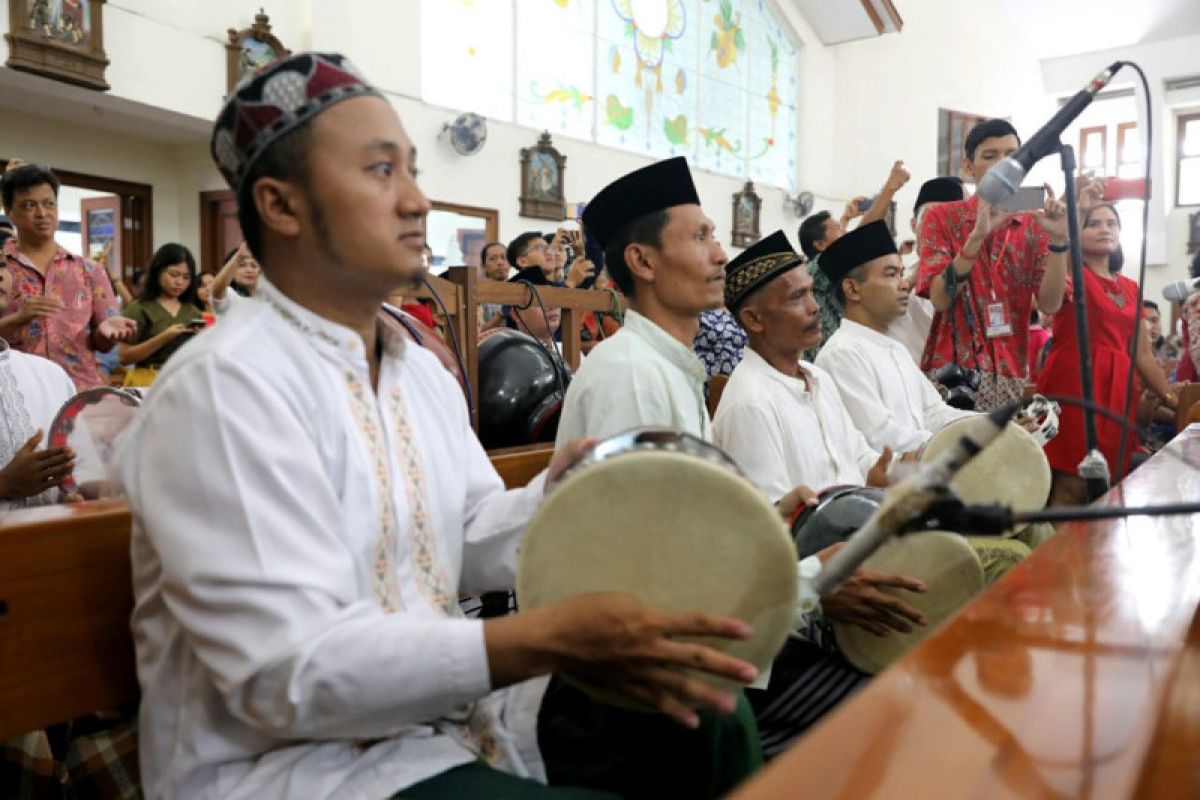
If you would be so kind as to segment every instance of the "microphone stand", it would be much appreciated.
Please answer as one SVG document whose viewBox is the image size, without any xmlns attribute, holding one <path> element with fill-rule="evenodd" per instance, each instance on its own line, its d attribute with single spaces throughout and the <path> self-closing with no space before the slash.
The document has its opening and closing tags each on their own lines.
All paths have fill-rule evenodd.
<svg viewBox="0 0 1200 800">
<path fill-rule="evenodd" d="M 1060 142 L 1058 150 L 1065 181 L 1064 199 L 1067 207 L 1070 267 L 1073 284 L 1073 298 L 1079 354 L 1080 384 L 1082 396 L 1088 403 L 1083 407 L 1086 453 L 1078 468 L 1078 475 L 1086 481 L 1086 497 L 1088 502 L 1096 500 L 1108 490 L 1110 479 L 1110 468 L 1099 449 L 1094 409 L 1095 396 L 1084 278 L 1078 211 L 1078 203 L 1074 180 L 1076 165 L 1073 147 Z"/>
<path fill-rule="evenodd" d="M 1071 506 L 1051 507 L 1035 511 L 1015 512 L 1009 507 L 998 504 L 964 505 L 954 503 L 954 498 L 948 496 L 944 504 L 931 510 L 929 514 L 913 520 L 905 532 L 918 532 L 931 529 L 940 530 L 967 531 L 979 535 L 999 534 L 1021 525 L 1044 522 L 1052 523 L 1123 518 L 1133 516 L 1166 516 L 1200 514 L 1200 502 L 1189 502 L 1139 506 Z"/>
</svg>

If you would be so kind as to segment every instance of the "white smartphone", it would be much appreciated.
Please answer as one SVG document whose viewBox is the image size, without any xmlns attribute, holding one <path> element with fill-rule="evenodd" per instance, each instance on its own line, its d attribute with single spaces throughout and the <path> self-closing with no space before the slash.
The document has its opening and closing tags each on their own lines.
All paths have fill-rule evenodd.
<svg viewBox="0 0 1200 800">
<path fill-rule="evenodd" d="M 566 219 L 561 222 L 558 227 L 561 230 L 572 232 L 581 230 L 579 221 L 572 219 Z"/>
<path fill-rule="evenodd" d="M 1007 212 L 1016 212 L 1036 210 L 1044 208 L 1045 200 L 1045 189 L 1043 185 L 1034 187 L 1019 187 L 1014 194 L 996 206 L 997 209 Z"/>
</svg>

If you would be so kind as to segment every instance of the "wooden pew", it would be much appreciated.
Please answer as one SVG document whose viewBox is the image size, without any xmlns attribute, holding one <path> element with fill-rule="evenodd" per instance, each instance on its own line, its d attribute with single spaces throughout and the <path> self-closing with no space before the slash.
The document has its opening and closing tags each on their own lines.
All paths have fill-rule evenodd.
<svg viewBox="0 0 1200 800">
<path fill-rule="evenodd" d="M 138 694 L 129 621 L 132 606 L 130 556 L 130 514 L 125 502 L 96 501 L 88 503 L 24 510 L 0 515 L 0 740 L 93 712 L 118 710 L 135 702 Z"/>
<path fill-rule="evenodd" d="M 0 740 L 64 722 L 87 713 L 125 709 L 137 702 L 138 692 L 129 619 L 133 606 L 130 559 L 131 516 L 125 501 L 104 500 L 77 504 L 46 507 L 0 514 Z M 497 450 L 491 457 L 507 488 L 522 486 L 546 467 L 553 452 L 552 444 Z"/>
<path fill-rule="evenodd" d="M 1200 790 L 1200 515 L 1069 524 L 937 631 L 822 722 L 731 797 L 741 800 L 773 798 L 1021 798 L 1028 797 L 1197 798 Z M 1140 505 L 1200 500 L 1200 473 L 1161 451 L 1098 502 L 1106 504 Z M 1200 426 L 1192 425 L 1167 447 L 1200 464 Z"/>
</svg>

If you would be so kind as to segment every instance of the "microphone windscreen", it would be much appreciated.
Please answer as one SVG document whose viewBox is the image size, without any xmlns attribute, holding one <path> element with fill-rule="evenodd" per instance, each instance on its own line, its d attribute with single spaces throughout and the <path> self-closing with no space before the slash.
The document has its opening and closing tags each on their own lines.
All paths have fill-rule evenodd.
<svg viewBox="0 0 1200 800">
<path fill-rule="evenodd" d="M 1183 302 L 1193 293 L 1200 289 L 1200 278 L 1176 281 L 1166 285 L 1163 290 L 1163 298 L 1169 302 Z"/>
</svg>

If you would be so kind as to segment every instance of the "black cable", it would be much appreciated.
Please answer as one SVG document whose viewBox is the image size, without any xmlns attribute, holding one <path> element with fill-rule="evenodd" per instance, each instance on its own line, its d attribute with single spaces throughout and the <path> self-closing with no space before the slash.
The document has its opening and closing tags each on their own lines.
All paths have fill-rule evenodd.
<svg viewBox="0 0 1200 800">
<path fill-rule="evenodd" d="M 430 283 L 428 273 L 422 276 L 422 283 L 429 291 L 440 308 L 446 320 L 454 352 L 463 380 L 469 414 L 474 419 L 474 401 L 473 392 L 460 345 L 452 318 L 440 296 Z"/>
<path fill-rule="evenodd" d="M 532 337 L 546 353 L 550 359 L 554 370 L 556 382 L 561 396 L 565 400 L 566 385 L 563 377 L 566 367 L 559 354 L 546 345 L 540 338 L 533 333 L 519 316 L 514 314 L 515 321 L 525 328 L 525 332 Z M 531 292 L 530 301 L 521 306 L 513 306 L 517 310 L 525 310 L 531 308 L 533 300 L 536 299 L 544 319 L 548 324 L 548 313 L 538 290 L 532 282 L 525 280 L 521 280 L 516 282 L 523 285 Z"/>
<path fill-rule="evenodd" d="M 1140 248 L 1140 263 L 1136 304 L 1134 334 L 1130 344 L 1130 366 L 1126 386 L 1126 403 L 1124 411 L 1126 419 L 1133 404 L 1133 389 L 1137 367 L 1138 346 L 1142 330 L 1142 304 L 1144 300 L 1150 190 L 1149 174 L 1151 163 L 1153 135 L 1152 116 L 1152 107 L 1147 77 L 1140 66 L 1130 61 L 1120 61 L 1119 65 L 1131 67 L 1138 75 L 1142 85 L 1146 108 L 1145 155 L 1143 169 L 1146 179 L 1143 186 L 1142 233 Z M 1123 427 L 1118 450 L 1118 470 L 1123 468 L 1128 440 L 1129 427 Z"/>
</svg>

